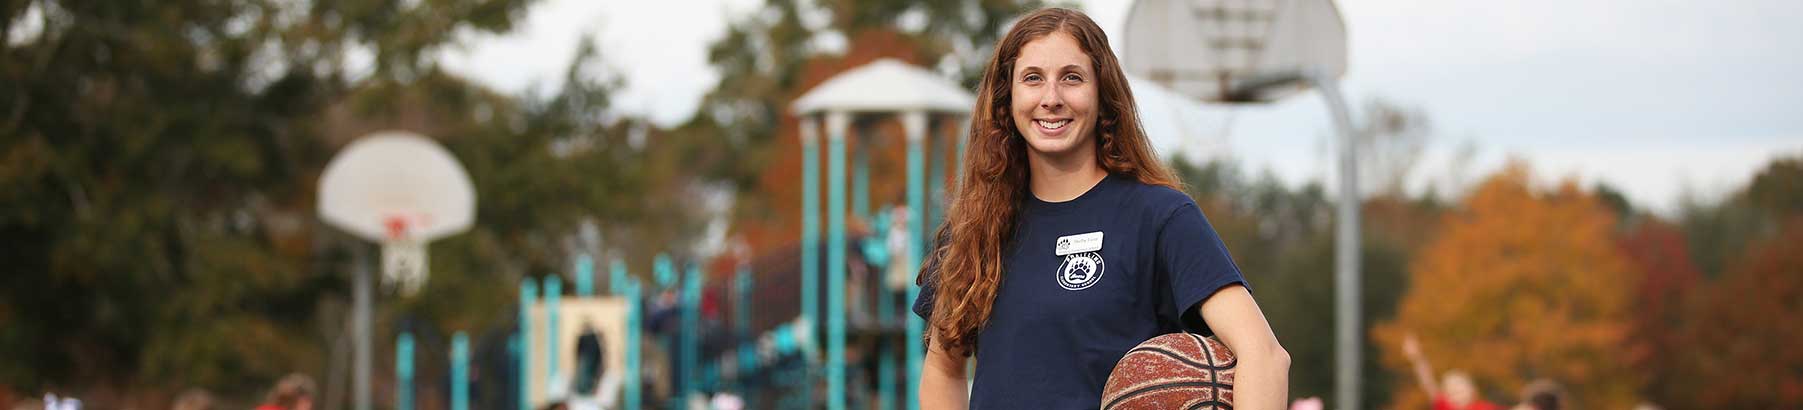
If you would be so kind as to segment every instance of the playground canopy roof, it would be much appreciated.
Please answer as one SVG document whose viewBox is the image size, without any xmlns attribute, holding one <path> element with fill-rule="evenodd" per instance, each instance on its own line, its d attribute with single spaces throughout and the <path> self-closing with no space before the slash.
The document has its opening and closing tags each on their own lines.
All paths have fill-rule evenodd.
<svg viewBox="0 0 1803 410">
<path fill-rule="evenodd" d="M 951 81 L 922 68 L 904 63 L 896 59 L 884 58 L 844 72 L 820 84 L 796 100 L 791 107 L 795 115 L 808 115 L 831 111 L 858 112 L 898 112 L 915 111 L 965 113 L 971 110 L 975 99 L 969 91 Z"/>
</svg>

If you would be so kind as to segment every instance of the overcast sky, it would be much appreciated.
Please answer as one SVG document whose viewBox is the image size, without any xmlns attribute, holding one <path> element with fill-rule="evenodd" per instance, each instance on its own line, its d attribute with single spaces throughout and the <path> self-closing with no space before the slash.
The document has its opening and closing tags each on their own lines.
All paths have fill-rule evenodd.
<svg viewBox="0 0 1803 410">
<path fill-rule="evenodd" d="M 1588 185 L 1600 180 L 1624 189 L 1634 203 L 1669 212 L 1683 191 L 1713 198 L 1744 182 L 1774 156 L 1803 154 L 1803 40 L 1803 2 L 1787 0 L 1687 1 L 1653 0 L 1524 0 L 1501 2 L 1425 0 L 1345 0 L 1338 3 L 1348 26 L 1351 62 L 1343 82 L 1347 97 L 1355 103 L 1379 97 L 1425 110 L 1437 130 L 1413 185 L 1458 183 L 1458 169 L 1473 178 L 1492 172 L 1510 156 L 1526 159 L 1545 182 L 1575 176 Z M 554 89 L 581 35 L 595 35 L 605 59 L 628 83 L 617 101 L 622 109 L 667 125 L 687 120 L 699 98 L 719 79 L 706 64 L 706 45 L 723 33 L 727 20 L 757 8 L 757 0 L 689 0 L 627 1 L 547 0 L 534 7 L 521 29 L 509 35 L 472 37 L 467 48 L 445 52 L 446 66 L 503 90 Z M 1250 107 L 1204 106 L 1136 83 L 1147 125 L 1161 151 L 1186 150 L 1233 157 L 1254 172 L 1268 170 L 1289 184 L 1332 178 L 1330 122 L 1318 95 L 1307 92 L 1274 104 Z M 1117 40 L 1129 5 L 1124 1 L 1086 0 L 1085 10 Z M 1452 155 L 1462 143 L 1478 147 L 1474 160 L 1460 162 Z"/>
</svg>

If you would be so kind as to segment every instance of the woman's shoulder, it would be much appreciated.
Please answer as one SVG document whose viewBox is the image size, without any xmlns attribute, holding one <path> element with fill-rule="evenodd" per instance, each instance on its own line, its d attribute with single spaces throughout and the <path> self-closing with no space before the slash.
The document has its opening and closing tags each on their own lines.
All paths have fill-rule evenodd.
<svg viewBox="0 0 1803 410">
<path fill-rule="evenodd" d="M 1137 208 L 1144 211 L 1152 211 L 1161 210 L 1168 211 L 1188 205 L 1193 205 L 1195 202 L 1187 193 L 1169 186 L 1145 183 L 1130 176 L 1116 176 L 1121 181 L 1124 204 L 1129 208 Z"/>
</svg>

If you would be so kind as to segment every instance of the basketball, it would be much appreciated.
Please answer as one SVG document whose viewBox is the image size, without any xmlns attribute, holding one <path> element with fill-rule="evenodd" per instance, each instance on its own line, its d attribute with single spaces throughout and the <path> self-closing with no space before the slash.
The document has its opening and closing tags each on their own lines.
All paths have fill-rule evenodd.
<svg viewBox="0 0 1803 410">
<path fill-rule="evenodd" d="M 1234 375 L 1237 360 L 1229 349 L 1216 338 L 1184 333 L 1173 333 L 1159 336 L 1146 341 L 1131 349 L 1115 366 L 1105 385 L 1101 410 L 1164 409 L 1203 410 L 1232 408 Z"/>
</svg>

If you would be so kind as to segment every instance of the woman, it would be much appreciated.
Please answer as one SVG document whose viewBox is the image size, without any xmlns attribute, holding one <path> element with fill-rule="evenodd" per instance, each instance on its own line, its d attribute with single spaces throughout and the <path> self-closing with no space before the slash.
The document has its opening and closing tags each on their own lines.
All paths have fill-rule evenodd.
<svg viewBox="0 0 1803 410">
<path fill-rule="evenodd" d="M 919 282 L 924 287 L 913 309 L 930 323 L 920 392 L 923 409 L 1093 409 L 1099 407 L 1103 386 L 1115 363 L 1133 346 L 1157 335 L 1185 330 L 1216 335 L 1239 356 L 1235 407 L 1246 409 L 1282 409 L 1286 402 L 1288 357 L 1277 341 L 1226 250 L 1193 201 L 1178 190 L 1175 177 L 1152 152 L 1141 128 L 1128 84 L 1102 30 L 1082 13 L 1051 7 L 1025 16 L 1000 40 L 981 82 L 959 189 Z M 975 356 L 974 380 L 967 378 L 965 360 Z"/>
</svg>

